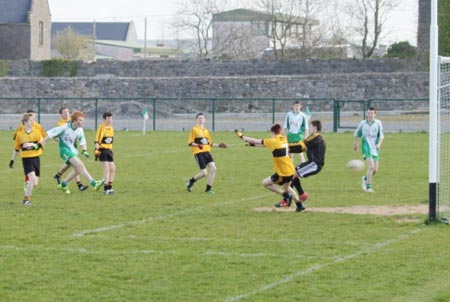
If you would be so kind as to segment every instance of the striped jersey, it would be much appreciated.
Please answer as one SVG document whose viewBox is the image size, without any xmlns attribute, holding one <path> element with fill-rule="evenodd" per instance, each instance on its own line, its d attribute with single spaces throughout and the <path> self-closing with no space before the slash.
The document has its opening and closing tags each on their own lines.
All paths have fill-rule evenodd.
<svg viewBox="0 0 450 302">
<path fill-rule="evenodd" d="M 189 147 L 192 143 L 201 144 L 203 145 L 203 148 L 201 149 L 196 146 L 192 146 L 192 152 L 194 155 L 203 152 L 209 152 L 213 143 L 212 140 L 210 133 L 206 128 L 203 128 L 197 125 L 195 125 L 190 131 L 188 142 Z"/>
<path fill-rule="evenodd" d="M 114 129 L 112 125 L 107 126 L 105 123 L 102 123 L 97 130 L 96 135 L 95 142 L 99 144 L 99 148 L 102 149 L 112 149 L 112 145 L 114 140 Z"/>
<path fill-rule="evenodd" d="M 280 134 L 270 138 L 266 138 L 262 140 L 262 144 L 272 151 L 273 159 L 273 163 L 275 172 L 280 176 L 290 176 L 294 175 L 295 170 L 292 161 L 288 155 L 288 150 L 289 152 L 287 138 Z"/>
</svg>

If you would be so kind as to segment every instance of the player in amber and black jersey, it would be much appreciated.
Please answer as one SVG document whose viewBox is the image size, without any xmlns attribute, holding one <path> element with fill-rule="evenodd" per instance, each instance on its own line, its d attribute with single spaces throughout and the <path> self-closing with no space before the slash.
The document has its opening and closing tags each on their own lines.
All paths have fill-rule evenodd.
<svg viewBox="0 0 450 302">
<path fill-rule="evenodd" d="M 235 130 L 237 136 L 247 142 L 252 146 L 264 146 L 271 150 L 273 156 L 274 174 L 266 178 L 262 182 L 263 186 L 269 190 L 283 196 L 283 199 L 279 202 L 275 204 L 275 207 L 289 207 L 293 198 L 292 191 L 289 186 L 295 172 L 293 163 L 289 155 L 289 150 L 288 141 L 286 137 L 282 135 L 282 127 L 278 124 L 274 124 L 271 128 L 271 137 L 262 139 L 254 138 L 245 135 L 239 131 Z"/>
<path fill-rule="evenodd" d="M 11 162 L 13 163 L 16 157 L 20 152 L 21 156 L 25 175 L 28 180 L 25 187 L 25 192 L 22 204 L 26 206 L 31 205 L 31 197 L 33 188 L 38 184 L 40 173 L 40 156 L 42 155 L 43 151 L 40 144 L 38 144 L 44 137 L 40 127 L 35 126 L 33 113 L 24 113 L 21 120 L 23 127 L 19 127 L 15 134 L 15 147 Z"/>
<path fill-rule="evenodd" d="M 112 148 L 114 140 L 114 129 L 112 124 L 113 116 L 111 112 L 104 112 L 103 115 L 103 123 L 99 127 L 96 132 L 95 145 L 95 158 L 101 162 L 102 167 L 103 171 L 104 189 L 104 194 L 109 195 L 113 195 L 115 192 L 112 186 L 113 182 L 115 178 L 116 168 L 114 161 Z"/>
<path fill-rule="evenodd" d="M 208 175 L 207 185 L 206 186 L 205 192 L 209 193 L 213 193 L 212 188 L 216 173 L 216 166 L 213 158 L 210 152 L 212 147 L 227 148 L 225 143 L 214 144 L 208 129 L 205 128 L 205 115 L 199 112 L 196 116 L 196 125 L 190 130 L 188 142 L 188 146 L 190 146 L 193 154 L 200 169 L 200 171 L 187 181 L 186 186 L 188 191 L 191 192 L 193 186 L 196 181 Z M 207 169 L 207 167 L 209 170 L 209 175 Z"/>
</svg>

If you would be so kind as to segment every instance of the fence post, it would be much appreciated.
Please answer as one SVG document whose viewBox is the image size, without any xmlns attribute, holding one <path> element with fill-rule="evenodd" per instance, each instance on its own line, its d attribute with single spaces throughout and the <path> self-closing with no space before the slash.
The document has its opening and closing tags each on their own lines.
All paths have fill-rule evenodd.
<svg viewBox="0 0 450 302">
<path fill-rule="evenodd" d="M 216 100 L 214 97 L 211 101 L 212 101 L 212 131 L 215 131 L 215 120 Z"/>
<path fill-rule="evenodd" d="M 333 98 L 333 132 L 335 132 L 336 133 L 338 129 L 339 110 L 339 100 L 334 100 Z"/>
<path fill-rule="evenodd" d="M 156 129 L 156 98 L 152 98 L 152 109 L 153 107 L 152 114 L 152 128 L 154 132 Z"/>
<path fill-rule="evenodd" d="M 41 105 L 41 98 L 38 98 L 37 101 L 38 105 L 37 103 L 38 110 L 37 111 L 38 119 L 38 123 L 42 122 L 40 121 Z"/>
<path fill-rule="evenodd" d="M 275 100 L 273 97 L 272 102 L 272 125 L 275 124 Z"/>
<path fill-rule="evenodd" d="M 95 98 L 95 119 L 94 130 L 97 130 L 98 126 L 98 119 L 97 121 L 98 117 L 98 98 Z"/>
</svg>

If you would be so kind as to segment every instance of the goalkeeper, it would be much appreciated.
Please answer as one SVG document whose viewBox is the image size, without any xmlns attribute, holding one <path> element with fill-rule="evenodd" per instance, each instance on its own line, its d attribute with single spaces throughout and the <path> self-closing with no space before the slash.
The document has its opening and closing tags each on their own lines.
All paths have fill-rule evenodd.
<svg viewBox="0 0 450 302">
<path fill-rule="evenodd" d="M 282 127 L 278 124 L 274 124 L 271 128 L 271 137 L 262 139 L 254 138 L 245 135 L 239 131 L 235 130 L 237 136 L 247 142 L 251 146 L 264 146 L 271 150 L 273 157 L 273 162 L 275 173 L 262 181 L 262 185 L 267 189 L 278 194 L 282 195 L 283 199 L 279 202 L 275 204 L 275 207 L 290 207 L 293 198 L 298 199 L 293 196 L 294 191 L 289 186 L 294 175 L 295 171 L 293 163 L 288 154 L 288 145 L 287 138 L 282 135 Z"/>
<path fill-rule="evenodd" d="M 197 163 L 200 169 L 200 171 L 187 181 L 186 186 L 188 191 L 191 192 L 193 186 L 196 181 L 207 176 L 208 176 L 205 192 L 208 193 L 215 193 L 212 191 L 212 187 L 216 174 L 216 165 L 210 151 L 212 147 L 227 148 L 226 143 L 213 143 L 211 136 L 205 125 L 206 116 L 201 112 L 196 115 L 196 125 L 191 129 L 189 134 L 188 145 L 191 149 Z"/>
</svg>

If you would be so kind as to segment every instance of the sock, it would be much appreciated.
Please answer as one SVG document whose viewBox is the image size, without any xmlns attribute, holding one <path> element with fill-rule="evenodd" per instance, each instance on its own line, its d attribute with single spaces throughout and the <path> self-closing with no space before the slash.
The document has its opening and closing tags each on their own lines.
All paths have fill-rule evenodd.
<svg viewBox="0 0 450 302">
<path fill-rule="evenodd" d="M 94 179 L 90 181 L 90 185 L 93 187 L 95 187 L 96 183 L 96 179 L 95 181 Z"/>
<path fill-rule="evenodd" d="M 80 182 L 82 181 L 77 181 L 77 183 L 76 183 L 78 187 L 80 187 L 84 185 Z"/>
<path fill-rule="evenodd" d="M 206 185 L 206 191 L 210 191 L 212 187 L 211 185 Z"/>
<path fill-rule="evenodd" d="M 299 178 L 294 178 L 294 179 L 291 184 L 297 191 L 299 195 L 305 194 L 304 193 L 304 192 L 301 185 L 300 180 Z"/>
<path fill-rule="evenodd" d="M 191 185 L 195 183 L 196 181 L 193 176 L 190 180 L 190 183 Z"/>
<path fill-rule="evenodd" d="M 62 181 L 61 184 L 62 187 L 66 187 L 67 186 L 67 182 L 66 181 Z"/>
</svg>

